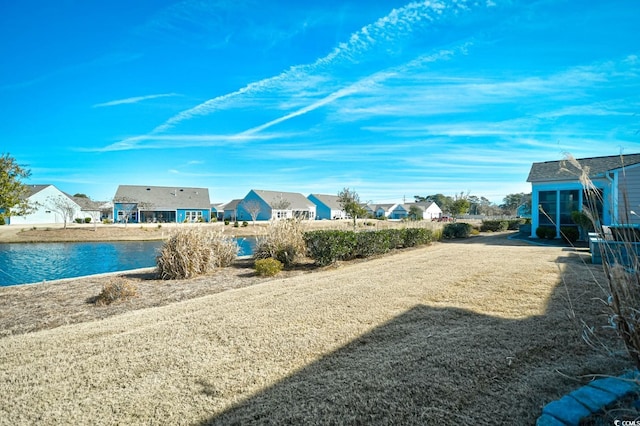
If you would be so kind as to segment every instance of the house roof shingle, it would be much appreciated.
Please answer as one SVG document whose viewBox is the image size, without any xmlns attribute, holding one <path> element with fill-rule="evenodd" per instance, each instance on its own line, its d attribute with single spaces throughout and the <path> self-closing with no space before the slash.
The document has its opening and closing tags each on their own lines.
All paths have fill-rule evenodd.
<svg viewBox="0 0 640 426">
<path fill-rule="evenodd" d="M 636 164 L 640 164 L 640 154 L 629 154 L 627 155 L 621 155 L 575 159 L 578 164 L 574 164 L 572 160 L 567 159 L 561 160 L 533 163 L 528 177 L 526 182 L 562 181 L 560 180 L 576 180 L 582 175 L 578 165 L 588 174 L 589 178 L 601 177 L 607 172 Z"/>
<path fill-rule="evenodd" d="M 339 198 L 337 195 L 319 194 L 310 194 L 316 198 L 328 207 L 333 210 L 342 210 L 342 207 L 339 202 Z"/>
<path fill-rule="evenodd" d="M 295 210 L 306 210 L 315 206 L 316 205 L 300 193 L 274 191 L 256 190 L 252 190 L 268 204 L 272 206 L 280 201 L 284 200 L 289 203 L 288 209 Z"/>
<path fill-rule="evenodd" d="M 168 187 L 152 186 L 120 185 L 117 190 L 114 201 L 119 202 L 129 202 L 145 203 L 149 205 L 148 210 L 174 210 L 179 208 L 210 209 L 211 204 L 207 188 Z"/>
</svg>

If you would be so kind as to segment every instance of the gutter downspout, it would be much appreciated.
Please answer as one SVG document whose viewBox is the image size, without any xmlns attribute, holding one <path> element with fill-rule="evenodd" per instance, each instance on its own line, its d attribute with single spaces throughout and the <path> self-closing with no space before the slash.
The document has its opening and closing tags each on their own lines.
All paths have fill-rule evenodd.
<svg viewBox="0 0 640 426">
<path fill-rule="evenodd" d="M 611 223 L 615 224 L 619 223 L 619 208 L 618 210 L 619 197 L 617 183 L 618 185 L 618 177 L 615 173 L 613 178 L 609 173 L 605 173 L 604 175 L 607 180 L 610 184 L 611 198 Z"/>
</svg>

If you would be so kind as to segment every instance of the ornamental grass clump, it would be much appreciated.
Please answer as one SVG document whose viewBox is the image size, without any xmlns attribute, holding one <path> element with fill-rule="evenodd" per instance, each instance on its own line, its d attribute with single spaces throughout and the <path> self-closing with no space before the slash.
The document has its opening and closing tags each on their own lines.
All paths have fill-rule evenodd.
<svg viewBox="0 0 640 426">
<path fill-rule="evenodd" d="M 223 231 L 199 228 L 190 228 L 177 231 L 164 243 L 157 258 L 157 274 L 162 279 L 186 279 L 209 273 L 217 268 L 229 266 L 236 258 L 239 248 L 234 238 L 224 235 Z"/>
<path fill-rule="evenodd" d="M 303 235 L 302 223 L 298 220 L 280 220 L 271 222 L 268 228 L 265 236 L 257 237 L 254 253 L 254 259 L 263 259 L 272 258 L 278 260 L 286 267 L 291 265 L 295 262 L 297 258 L 304 255 L 306 248 L 305 241 Z"/>
<path fill-rule="evenodd" d="M 640 266 L 637 228 L 633 226 L 632 216 L 636 215 L 630 204 L 626 187 L 628 180 L 624 165 L 624 157 L 622 157 L 622 171 L 617 184 L 619 189 L 619 205 L 616 227 L 621 231 L 614 235 L 607 233 L 607 227 L 602 225 L 602 207 L 608 204 L 604 198 L 602 190 L 594 185 L 589 176 L 589 170 L 572 157 L 568 155 L 563 167 L 565 171 L 575 171 L 583 185 L 584 203 L 581 210 L 591 221 L 602 242 L 599 246 L 606 284 L 599 284 L 605 296 L 603 300 L 608 309 L 609 324 L 616 332 L 623 342 L 630 357 L 635 366 L 640 369 Z M 592 327 L 586 327 L 583 334 L 585 341 L 595 346 L 600 346 L 594 341 L 596 337 Z"/>
<path fill-rule="evenodd" d="M 104 284 L 101 293 L 95 298 L 95 304 L 99 306 L 109 305 L 114 302 L 127 300 L 137 295 L 137 286 L 129 281 L 122 277 L 114 277 Z"/>
</svg>

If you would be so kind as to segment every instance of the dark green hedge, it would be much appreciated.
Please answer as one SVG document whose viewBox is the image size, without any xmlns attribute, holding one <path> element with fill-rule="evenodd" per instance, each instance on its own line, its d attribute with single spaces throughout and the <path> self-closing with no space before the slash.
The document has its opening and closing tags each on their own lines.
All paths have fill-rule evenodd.
<svg viewBox="0 0 640 426">
<path fill-rule="evenodd" d="M 432 242 L 434 236 L 430 230 L 419 228 L 406 228 L 404 229 L 392 229 L 360 232 L 332 230 L 319 230 L 307 232 L 304 235 L 308 255 L 319 265 L 324 266 L 342 260 L 350 260 L 358 257 L 364 258 L 379 254 L 383 254 L 395 249 L 403 247 L 412 247 Z"/>
<path fill-rule="evenodd" d="M 442 237 L 447 239 L 458 238 L 468 238 L 470 235 L 473 228 L 471 224 L 459 222 L 454 223 L 449 223 L 444 226 L 442 233 Z"/>
<path fill-rule="evenodd" d="M 580 235 L 580 234 L 579 230 L 577 226 L 562 226 L 560 229 L 562 239 L 566 242 L 571 243 L 575 243 L 578 239 Z"/>
<path fill-rule="evenodd" d="M 538 227 L 535 232 L 537 237 L 541 239 L 554 239 L 556 236 L 556 228 L 552 226 L 543 226 L 545 225 Z"/>
<path fill-rule="evenodd" d="M 505 220 L 483 220 L 481 226 L 480 230 L 483 232 L 493 232 L 506 231 L 509 226 L 509 221 Z"/>
</svg>

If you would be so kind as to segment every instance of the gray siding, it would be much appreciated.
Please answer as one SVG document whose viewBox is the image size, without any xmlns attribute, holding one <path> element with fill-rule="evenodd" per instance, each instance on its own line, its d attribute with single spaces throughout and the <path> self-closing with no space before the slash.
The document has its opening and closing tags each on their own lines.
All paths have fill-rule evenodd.
<svg viewBox="0 0 640 426">
<path fill-rule="evenodd" d="M 624 172 L 619 172 L 619 194 L 618 205 L 619 217 L 621 221 L 626 222 L 627 220 L 631 223 L 640 224 L 640 194 L 640 167 L 635 166 L 624 169 Z M 632 210 L 636 214 L 631 214 Z"/>
</svg>

